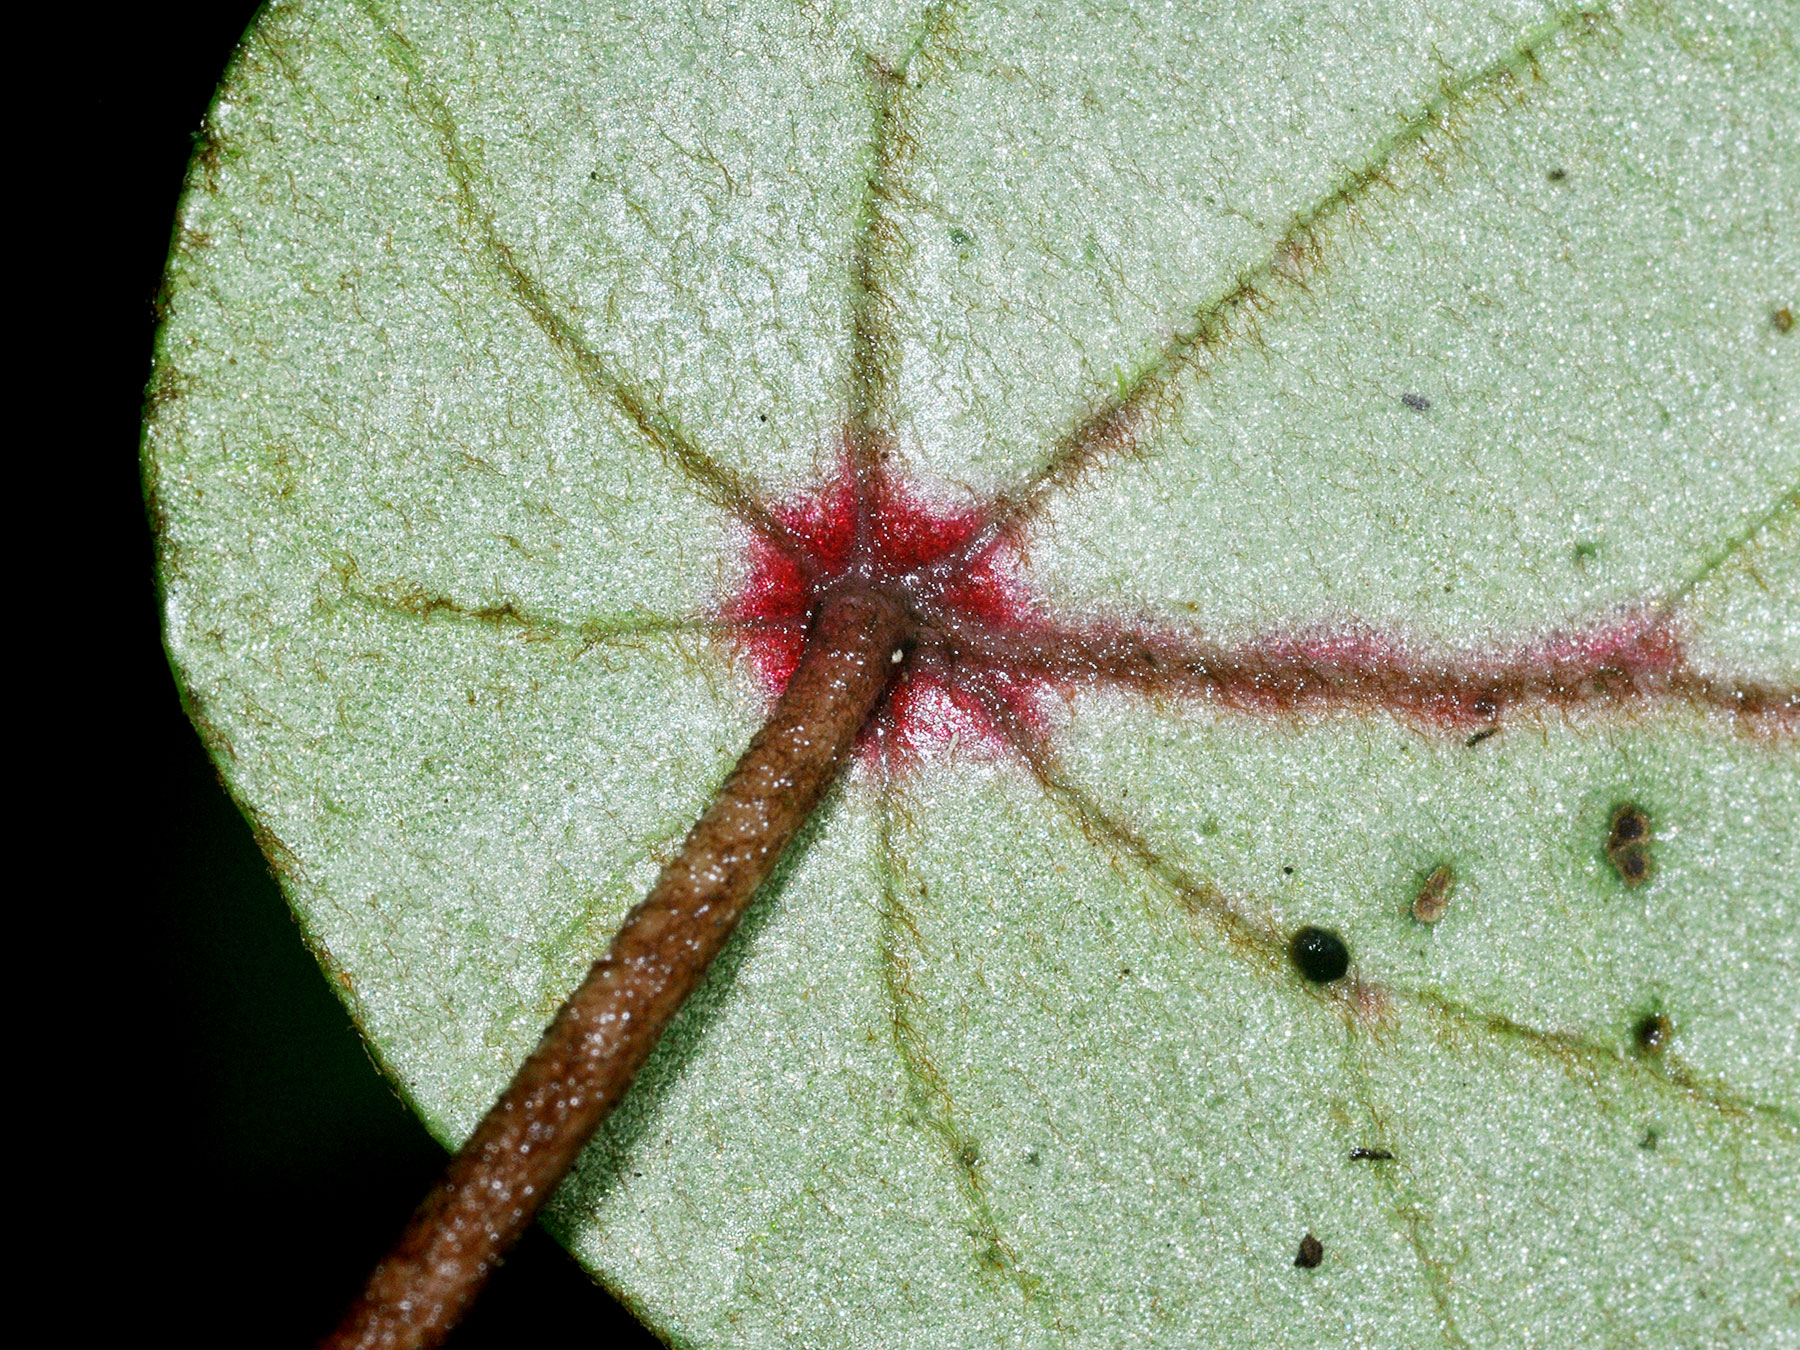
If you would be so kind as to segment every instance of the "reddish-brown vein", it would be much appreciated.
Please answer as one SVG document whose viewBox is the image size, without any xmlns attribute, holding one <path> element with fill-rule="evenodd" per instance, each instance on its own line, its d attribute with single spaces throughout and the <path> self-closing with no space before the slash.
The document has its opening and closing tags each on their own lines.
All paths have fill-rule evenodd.
<svg viewBox="0 0 1800 1350">
<path fill-rule="evenodd" d="M 1511 717 L 1539 710 L 1631 710 L 1676 702 L 1725 714 L 1751 730 L 1783 738 L 1800 731 L 1800 686 L 1706 674 L 1693 666 L 1672 621 L 1652 610 L 1617 621 L 1558 634 L 1507 652 L 1438 653 L 1409 649 L 1393 639 L 1365 631 L 1264 636 L 1232 647 L 1173 632 L 1078 626 L 1047 621 L 1010 628 L 986 626 L 951 612 L 932 616 L 920 635 L 921 660 L 940 662 L 953 681 L 957 672 L 990 672 L 1016 680 L 1097 684 L 1128 689 L 1146 696 L 1199 697 L 1244 714 L 1273 716 L 1332 709 L 1388 713 L 1422 727 L 1460 734 L 1504 726 Z"/>
</svg>

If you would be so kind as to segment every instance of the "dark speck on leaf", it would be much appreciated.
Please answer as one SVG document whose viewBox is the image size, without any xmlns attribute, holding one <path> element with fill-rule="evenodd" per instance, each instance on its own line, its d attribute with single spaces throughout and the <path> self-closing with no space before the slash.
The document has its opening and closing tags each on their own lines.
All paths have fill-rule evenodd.
<svg viewBox="0 0 1800 1350">
<path fill-rule="evenodd" d="M 1401 395 L 1401 402 L 1407 407 L 1417 412 L 1424 412 L 1429 410 L 1431 406 L 1430 400 L 1424 396 L 1410 391 Z"/>
<path fill-rule="evenodd" d="M 1636 1046 L 1642 1054 L 1654 1056 L 1661 1053 L 1673 1034 L 1673 1024 L 1665 1014 L 1653 1014 L 1645 1017 L 1638 1023 L 1635 1033 Z"/>
<path fill-rule="evenodd" d="M 1567 170 L 1561 167 L 1556 167 L 1549 170 L 1546 175 L 1547 180 L 1553 183 L 1559 183 L 1565 181 L 1568 176 Z"/>
<path fill-rule="evenodd" d="M 1647 880 L 1651 869 L 1647 851 L 1640 845 L 1634 845 L 1610 855 L 1617 872 L 1627 886 L 1635 887 Z"/>
<path fill-rule="evenodd" d="M 1349 1154 L 1349 1161 L 1387 1161 L 1394 1160 L 1395 1155 L 1388 1150 L 1357 1147 L 1351 1150 Z"/>
<path fill-rule="evenodd" d="M 1773 312 L 1772 317 L 1772 322 L 1777 332 L 1785 334 L 1791 331 L 1794 325 L 1794 319 L 1790 307 L 1784 305 Z"/>
<path fill-rule="evenodd" d="M 1468 737 L 1465 742 L 1465 748 L 1472 748 L 1480 744 L 1484 741 L 1498 734 L 1500 728 L 1496 726 L 1490 726 L 1477 731 Z"/>
<path fill-rule="evenodd" d="M 1347 946 L 1335 932 L 1307 925 L 1296 931 L 1289 944 L 1289 954 L 1295 966 L 1305 979 L 1314 983 L 1329 983 L 1342 977 L 1348 971 L 1350 956 Z"/>
<path fill-rule="evenodd" d="M 1636 887 L 1648 879 L 1652 870 L 1650 851 L 1651 833 L 1648 817 L 1637 805 L 1627 802 L 1614 810 L 1604 848 L 1605 855 L 1623 882 L 1629 887 Z"/>
<path fill-rule="evenodd" d="M 1293 1264 L 1301 1269 L 1313 1269 L 1321 1264 L 1323 1257 L 1322 1242 L 1310 1231 L 1303 1236 Z"/>
<path fill-rule="evenodd" d="M 1640 1148 L 1653 1151 L 1658 1147 L 1659 1134 L 1656 1128 L 1652 1126 L 1647 1128 L 1640 1142 Z"/>
<path fill-rule="evenodd" d="M 975 242 L 972 234 L 958 227 L 953 226 L 948 231 L 948 237 L 951 242 L 959 247 L 967 247 Z"/>
<path fill-rule="evenodd" d="M 1284 866 L 1282 870 L 1284 875 L 1292 875 L 1294 871 L 1293 866 Z"/>
</svg>

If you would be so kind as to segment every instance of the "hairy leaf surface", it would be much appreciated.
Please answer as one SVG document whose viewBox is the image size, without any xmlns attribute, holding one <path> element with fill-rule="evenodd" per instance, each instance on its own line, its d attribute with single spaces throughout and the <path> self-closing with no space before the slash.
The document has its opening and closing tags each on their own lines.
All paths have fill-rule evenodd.
<svg viewBox="0 0 1800 1350">
<path fill-rule="evenodd" d="M 846 442 L 876 443 L 916 519 L 993 528 L 994 655 L 904 687 L 551 1212 L 557 1234 L 675 1345 L 1739 1345 L 1780 1343 L 1800 1318 L 1800 756 L 1800 291 L 1800 15 L 1788 4 L 1129 3 L 478 5 L 307 0 L 265 9 L 218 93 L 179 216 L 147 424 L 144 473 L 161 543 L 169 646 L 194 718 L 328 971 L 393 1081 L 448 1144 L 469 1130 L 700 810 L 770 704 L 770 539 L 826 529 Z M 1286 956 L 1302 924 L 1342 935 L 1351 973 L 1315 986 Z M 1443 916 L 1422 923 L 1413 900 L 1446 867 Z M 1647 843 L 1619 838 L 1622 807 L 1647 821 Z"/>
</svg>

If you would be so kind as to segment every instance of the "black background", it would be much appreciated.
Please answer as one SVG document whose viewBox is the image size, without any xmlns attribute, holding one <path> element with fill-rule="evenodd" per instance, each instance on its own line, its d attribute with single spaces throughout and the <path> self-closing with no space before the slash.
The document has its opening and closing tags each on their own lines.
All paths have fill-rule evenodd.
<svg viewBox="0 0 1800 1350">
<path fill-rule="evenodd" d="M 140 1340 L 160 1334 L 186 1345 L 306 1346 L 323 1333 L 442 1164 L 443 1154 L 380 1079 L 307 952 L 260 855 L 183 715 L 159 642 L 150 542 L 137 477 L 138 426 L 154 328 L 153 303 L 192 135 L 255 4 L 123 5 L 101 21 L 55 34 L 56 80 L 79 74 L 35 112 L 38 125 L 91 127 L 68 183 L 74 213 L 39 206 L 28 177 L 22 194 L 68 251 L 73 286 L 53 278 L 51 307 L 73 336 L 39 356 L 77 386 L 56 441 L 31 443 L 76 480 L 63 489 L 78 510 L 42 503 L 37 525 L 62 555 L 77 551 L 98 580 L 104 646 L 85 644 L 69 689 L 98 733 L 97 752 L 75 770 L 83 799 L 101 798 L 73 871 L 111 879 L 98 897 L 113 926 L 90 928 L 79 904 L 49 916 L 83 953 L 98 943 L 118 964 L 86 976 L 103 993 L 83 1044 L 98 1044 L 120 1097 L 103 1099 L 91 1164 L 63 1192 L 74 1238 L 52 1254 L 90 1284 L 94 1306 L 68 1306 L 77 1323 L 119 1314 Z M 593 1344 L 643 1348 L 659 1344 L 538 1230 L 499 1272 L 451 1347 Z"/>
</svg>

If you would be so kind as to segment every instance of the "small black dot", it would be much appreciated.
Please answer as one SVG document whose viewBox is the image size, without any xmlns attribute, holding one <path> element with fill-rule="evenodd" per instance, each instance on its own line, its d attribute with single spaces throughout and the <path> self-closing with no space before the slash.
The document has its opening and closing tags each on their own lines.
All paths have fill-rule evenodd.
<svg viewBox="0 0 1800 1350">
<path fill-rule="evenodd" d="M 1293 1264 L 1301 1269 L 1313 1269 L 1321 1264 L 1323 1257 L 1322 1242 L 1310 1231 L 1303 1236 Z"/>
<path fill-rule="evenodd" d="M 1566 169 L 1560 167 L 1556 167 L 1549 170 L 1546 176 L 1549 181 L 1554 183 L 1565 181 L 1568 176 Z"/>
<path fill-rule="evenodd" d="M 1426 396 L 1413 392 L 1407 392 L 1402 394 L 1400 401 L 1407 407 L 1417 412 L 1427 412 L 1431 406 L 1430 400 Z"/>
<path fill-rule="evenodd" d="M 1289 954 L 1294 964 L 1304 978 L 1315 983 L 1328 983 L 1341 978 L 1349 968 L 1350 954 L 1344 942 L 1335 932 L 1307 925 L 1294 933 L 1289 945 Z"/>
<path fill-rule="evenodd" d="M 1292 875 L 1294 871 L 1293 866 L 1284 866 L 1282 870 L 1285 875 Z"/>
<path fill-rule="evenodd" d="M 1674 1029 L 1671 1021 L 1665 1014 L 1653 1014 L 1642 1018 L 1635 1029 L 1635 1041 L 1640 1052 L 1647 1055 L 1657 1055 L 1662 1051 L 1673 1034 Z"/>
</svg>

